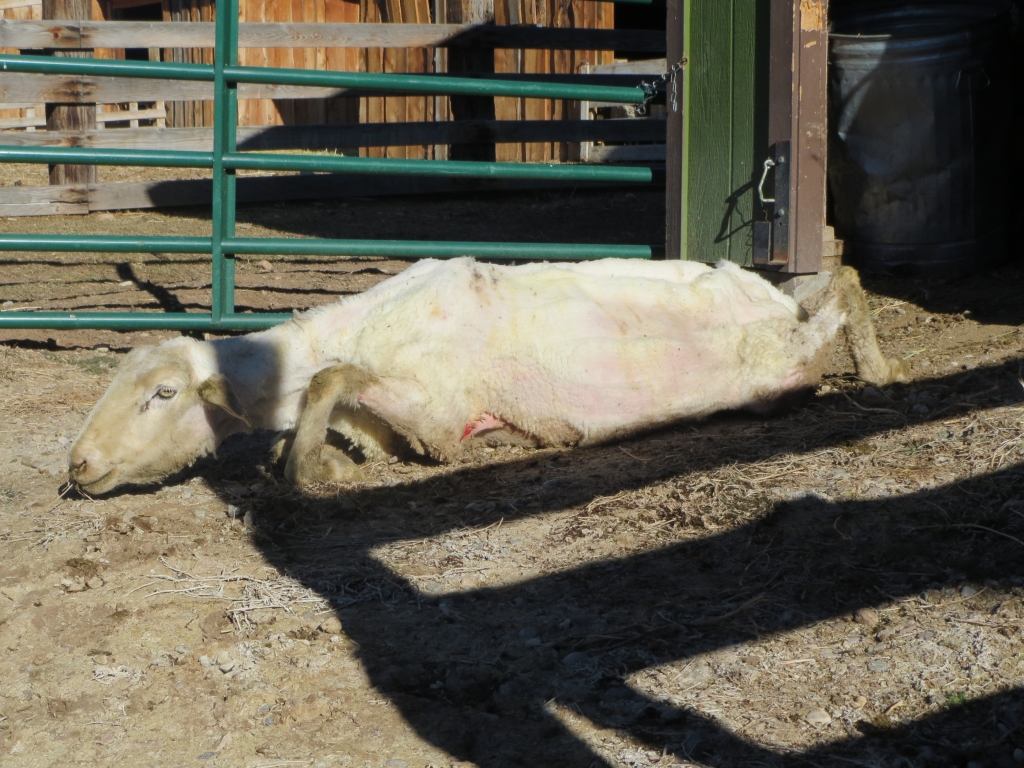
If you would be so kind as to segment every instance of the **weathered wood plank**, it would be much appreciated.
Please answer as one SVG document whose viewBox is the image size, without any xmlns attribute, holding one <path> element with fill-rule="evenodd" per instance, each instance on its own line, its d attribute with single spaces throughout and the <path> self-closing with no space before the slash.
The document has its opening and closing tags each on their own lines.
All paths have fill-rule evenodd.
<svg viewBox="0 0 1024 768">
<path fill-rule="evenodd" d="M 0 80 L 0 105 L 14 102 L 33 103 L 50 102 L 73 103 L 120 103 L 130 101 L 160 101 L 213 100 L 213 83 L 151 79 L 84 77 L 14 73 L 6 73 Z M 345 96 L 363 96 L 374 95 L 371 91 L 361 89 L 249 84 L 242 83 L 238 88 L 238 99 L 318 99 Z M 523 75 L 511 73 L 488 74 L 488 78 L 540 82 L 557 82 L 628 86 L 639 84 L 644 78 L 640 76 L 568 75 Z"/>
<path fill-rule="evenodd" d="M 96 103 L 79 101 L 75 103 L 51 103 L 46 99 L 46 125 L 49 130 L 76 131 L 93 130 L 96 125 Z M 78 19 L 90 19 L 92 11 L 90 0 L 43 0 L 42 7 L 43 21 L 38 23 L 55 25 L 53 20 Z M 97 170 L 95 166 L 76 164 L 50 164 L 49 169 L 49 182 L 53 185 L 96 183 L 97 179 Z M 80 47 L 76 49 L 48 50 L 49 55 L 62 58 L 91 58 L 93 50 Z"/>
<path fill-rule="evenodd" d="M 686 172 L 685 112 L 688 107 L 688 96 L 683 87 L 688 80 L 686 72 L 681 70 L 670 83 L 666 98 L 667 115 L 666 130 L 666 185 L 665 189 L 666 227 L 665 258 L 670 259 L 687 258 L 686 228 L 687 206 L 686 184 L 688 180 Z M 689 7 L 685 0 L 667 0 L 667 61 L 682 62 L 688 45 L 685 36 L 689 24 L 686 18 L 689 12 Z"/>
<path fill-rule="evenodd" d="M 537 27 L 532 25 L 498 26 L 488 24 L 296 23 L 272 23 L 244 22 L 239 24 L 239 48 L 368 48 L 463 47 L 486 48 L 578 50 L 595 49 L 665 52 L 665 38 L 661 32 L 641 30 L 587 29 Z M 214 44 L 214 24 L 210 22 L 175 22 L 73 21 L 56 24 L 44 21 L 0 20 L 0 47 L 31 48 L 211 48 Z"/>
<path fill-rule="evenodd" d="M 615 119 L 590 121 L 498 121 L 474 120 L 431 123 L 406 123 L 247 127 L 237 128 L 237 142 L 240 150 L 265 150 L 292 149 L 323 150 L 375 146 L 409 146 L 429 144 L 520 142 L 655 142 L 665 140 L 665 122 L 658 120 Z M 130 128 L 111 130 L 99 130 L 82 133 L 40 131 L 0 135 L 0 143 L 9 146 L 73 146 L 94 148 L 143 149 L 169 149 L 191 151 L 212 151 L 213 128 Z M 130 119 L 127 113 L 119 119 Z"/>
<path fill-rule="evenodd" d="M 0 11 L 18 9 L 28 7 L 41 7 L 42 0 L 0 0 Z"/>
</svg>

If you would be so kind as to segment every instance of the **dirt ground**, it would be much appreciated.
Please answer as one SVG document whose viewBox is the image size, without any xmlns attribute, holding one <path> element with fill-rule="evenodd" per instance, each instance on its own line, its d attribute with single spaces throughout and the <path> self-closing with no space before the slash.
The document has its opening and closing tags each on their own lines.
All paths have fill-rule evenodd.
<svg viewBox="0 0 1024 768">
<path fill-rule="evenodd" d="M 0 331 L 0 649 L 0 765 L 9 766 L 85 765 L 405 768 L 548 766 L 952 766 L 978 768 L 1024 765 L 1024 384 L 1024 269 L 1013 265 L 959 280 L 866 279 L 883 348 L 910 358 L 915 381 L 879 391 L 856 380 L 846 353 L 837 350 L 823 385 L 807 405 L 774 419 L 727 415 L 589 451 L 480 449 L 459 464 L 379 463 L 365 485 L 298 494 L 268 470 L 269 436 L 239 438 L 159 488 L 132 489 L 95 500 L 62 492 L 68 447 L 128 348 L 168 337 L 168 333 Z M 654 193 L 593 192 L 251 207 L 239 212 L 245 234 L 479 239 L 656 242 L 662 237 L 663 201 Z M 209 271 L 199 256 L 3 254 L 1 309 L 200 309 L 208 304 Z M 370 286 L 408 265 L 379 259 L 240 259 L 238 304 L 242 310 L 306 308 Z M 210 226 L 199 210 L 0 220 L 4 232 L 203 234 Z"/>
</svg>

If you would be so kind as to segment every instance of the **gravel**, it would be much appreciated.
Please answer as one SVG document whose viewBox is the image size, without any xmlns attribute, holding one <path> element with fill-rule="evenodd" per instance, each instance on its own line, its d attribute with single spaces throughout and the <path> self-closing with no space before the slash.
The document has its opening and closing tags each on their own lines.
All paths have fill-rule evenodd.
<svg viewBox="0 0 1024 768">
<path fill-rule="evenodd" d="M 816 726 L 821 726 L 829 724 L 832 719 L 828 712 L 820 708 L 814 708 L 807 712 L 804 718 L 809 724 Z"/>
</svg>

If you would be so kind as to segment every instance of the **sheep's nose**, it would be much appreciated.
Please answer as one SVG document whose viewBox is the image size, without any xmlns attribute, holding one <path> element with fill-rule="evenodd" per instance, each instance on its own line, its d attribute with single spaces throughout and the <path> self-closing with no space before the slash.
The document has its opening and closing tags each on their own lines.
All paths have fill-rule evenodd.
<svg viewBox="0 0 1024 768">
<path fill-rule="evenodd" d="M 76 478 L 82 476 L 89 470 L 90 460 L 89 450 L 75 446 L 72 450 L 69 456 L 69 472 L 71 476 Z"/>
</svg>

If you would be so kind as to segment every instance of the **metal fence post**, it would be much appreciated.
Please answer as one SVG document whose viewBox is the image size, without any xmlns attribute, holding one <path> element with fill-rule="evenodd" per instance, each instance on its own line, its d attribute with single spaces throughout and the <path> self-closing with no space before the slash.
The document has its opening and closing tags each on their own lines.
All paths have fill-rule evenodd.
<svg viewBox="0 0 1024 768">
<path fill-rule="evenodd" d="M 237 100 L 237 83 L 225 79 L 225 66 L 237 66 L 238 36 L 238 0 L 216 0 L 216 31 L 214 65 L 214 128 L 212 226 L 212 294 L 211 309 L 214 325 L 219 324 L 224 317 L 234 313 L 234 255 L 224 252 L 223 241 L 235 236 L 236 170 L 224 166 L 224 156 L 235 152 L 236 146 Z"/>
</svg>

